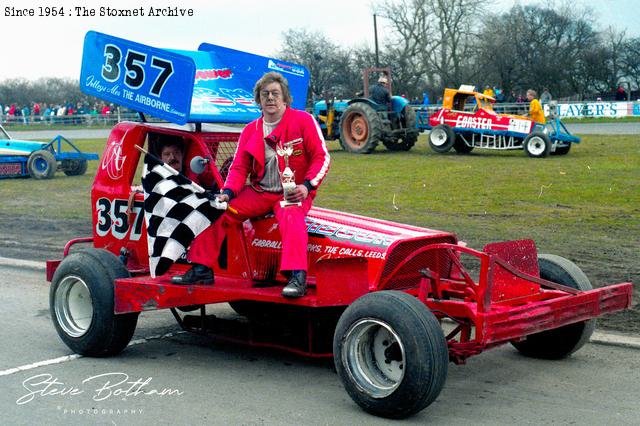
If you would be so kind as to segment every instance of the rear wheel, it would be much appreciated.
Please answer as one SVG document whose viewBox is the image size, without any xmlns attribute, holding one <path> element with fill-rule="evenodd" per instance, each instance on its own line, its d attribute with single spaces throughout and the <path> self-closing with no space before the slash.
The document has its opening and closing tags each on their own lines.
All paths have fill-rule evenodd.
<svg viewBox="0 0 640 426">
<path fill-rule="evenodd" d="M 54 156 L 50 151 L 44 150 L 37 150 L 30 155 L 27 161 L 27 169 L 31 177 L 37 179 L 49 179 L 53 177 L 57 168 L 57 163 Z"/>
<path fill-rule="evenodd" d="M 339 319 L 334 336 L 333 350 L 336 369 L 346 390 L 354 401 L 367 412 L 389 418 L 405 418 L 422 410 L 436 399 L 445 384 L 448 367 L 448 353 L 447 344 L 438 321 L 428 308 L 414 297 L 399 291 L 381 291 L 364 295 L 349 306 Z"/>
<path fill-rule="evenodd" d="M 408 151 L 416 144 L 418 137 L 418 133 L 417 132 L 410 132 L 405 134 L 400 140 L 391 142 L 386 140 L 383 142 L 386 148 L 391 151 Z M 412 130 L 416 130 L 416 112 L 408 105 L 403 108 L 401 119 L 401 123 L 403 128 Z"/>
<path fill-rule="evenodd" d="M 572 145 L 573 144 L 569 143 L 565 146 L 558 146 L 555 151 L 550 154 L 552 155 L 566 155 L 570 150 Z"/>
<path fill-rule="evenodd" d="M 523 143 L 524 149 L 528 156 L 535 158 L 543 158 L 548 156 L 550 152 L 551 148 L 551 143 L 547 135 L 539 132 L 535 132 L 530 134 L 524 139 Z"/>
<path fill-rule="evenodd" d="M 73 351 L 82 355 L 100 357 L 115 355 L 120 352 L 127 346 L 133 335 L 137 323 L 138 313 L 115 315 L 114 310 L 114 279 L 130 277 L 128 271 L 115 255 L 102 249 L 86 249 L 67 256 L 55 272 L 50 290 L 50 308 L 54 325 L 63 342 Z"/>
<path fill-rule="evenodd" d="M 455 134 L 449 125 L 441 124 L 433 128 L 429 134 L 429 144 L 431 148 L 435 151 L 439 153 L 445 153 L 449 151 L 453 146 L 455 142 Z"/>
<path fill-rule="evenodd" d="M 559 359 L 567 357 L 579 349 L 588 342 L 595 328 L 596 319 L 570 324 L 565 326 L 528 336 L 522 342 L 512 342 L 513 346 L 524 355 L 537 358 L 550 359 Z M 588 278 L 579 267 L 567 259 L 556 255 L 540 254 L 538 260 L 540 271 L 540 277 L 546 280 L 562 284 L 575 289 L 583 291 L 591 290 L 593 288 Z"/>
<path fill-rule="evenodd" d="M 459 153 L 463 154 L 468 153 L 472 151 L 474 147 L 467 144 L 464 139 L 463 140 L 462 134 L 456 134 L 455 139 L 455 141 L 453 147 L 456 152 Z"/>
<path fill-rule="evenodd" d="M 357 102 L 350 105 L 344 112 L 341 117 L 340 124 L 340 141 L 342 148 L 349 152 L 363 154 L 367 154 L 373 152 L 382 136 L 382 121 L 380 117 L 370 105 L 362 102 Z"/>
<path fill-rule="evenodd" d="M 88 164 L 87 160 L 82 159 L 80 160 L 70 160 L 68 164 L 64 167 L 64 171 L 65 175 L 69 176 L 73 176 L 84 175 L 87 170 Z"/>
</svg>

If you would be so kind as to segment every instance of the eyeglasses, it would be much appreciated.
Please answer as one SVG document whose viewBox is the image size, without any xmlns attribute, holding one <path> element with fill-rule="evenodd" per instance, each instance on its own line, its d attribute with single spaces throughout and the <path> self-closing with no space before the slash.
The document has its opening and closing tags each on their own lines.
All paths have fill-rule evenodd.
<svg viewBox="0 0 640 426">
<path fill-rule="evenodd" d="M 272 96 L 275 99 L 280 98 L 282 97 L 282 93 L 280 91 L 276 90 L 272 91 L 265 90 L 261 91 L 260 92 L 260 97 L 266 99 L 270 97 L 268 96 Z"/>
</svg>

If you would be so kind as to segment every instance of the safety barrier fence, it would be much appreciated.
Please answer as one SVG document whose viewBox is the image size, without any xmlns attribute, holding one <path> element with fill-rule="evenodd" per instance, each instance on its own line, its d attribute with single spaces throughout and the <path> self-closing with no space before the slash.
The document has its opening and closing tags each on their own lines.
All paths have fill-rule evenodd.
<svg viewBox="0 0 640 426">
<path fill-rule="evenodd" d="M 631 102 L 609 101 L 586 101 L 582 102 L 564 102 L 556 104 L 556 113 L 559 118 L 598 118 L 602 117 L 619 118 L 633 116 L 640 116 L 640 101 Z M 493 106 L 494 110 L 499 113 L 521 115 L 526 115 L 529 108 L 529 103 L 495 103 Z M 439 110 L 442 106 L 436 104 L 432 105 L 411 105 L 416 110 L 422 110 L 426 109 L 429 115 Z M 545 115 L 550 116 L 552 105 L 548 104 L 543 104 Z M 473 111 L 475 105 L 467 103 L 466 110 Z"/>
<path fill-rule="evenodd" d="M 138 113 L 128 111 L 124 112 L 117 109 L 109 114 L 79 114 L 59 116 L 55 115 L 20 116 L 0 115 L 0 124 L 8 128 L 15 126 L 30 126 L 45 127 L 53 125 L 60 126 L 105 127 L 112 126 L 121 121 L 138 121 Z M 640 116 L 640 101 L 630 102 L 606 101 L 595 101 L 591 102 L 569 102 L 557 103 L 556 112 L 560 118 L 597 118 L 602 117 L 619 118 L 633 116 Z M 528 103 L 495 103 L 494 110 L 499 113 L 522 115 L 526 115 L 529 107 Z M 410 105 L 417 111 L 426 109 L 429 115 L 442 108 L 440 104 L 431 104 L 429 105 Z M 547 117 L 550 113 L 550 104 L 543 104 Z M 466 109 L 473 112 L 474 104 L 467 104 Z"/>
<path fill-rule="evenodd" d="M 106 127 L 112 126 L 121 121 L 138 121 L 138 113 L 132 112 L 123 112 L 116 110 L 108 114 L 79 114 L 56 116 L 58 115 L 36 115 L 22 116 L 0 115 L 0 124 L 7 128 L 14 126 L 23 126 L 46 127 L 54 125 L 59 126 Z"/>
</svg>

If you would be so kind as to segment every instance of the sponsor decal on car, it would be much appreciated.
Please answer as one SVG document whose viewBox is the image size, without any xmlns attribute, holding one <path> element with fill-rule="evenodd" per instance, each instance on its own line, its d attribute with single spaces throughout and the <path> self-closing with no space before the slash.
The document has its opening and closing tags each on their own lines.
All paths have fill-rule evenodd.
<svg viewBox="0 0 640 426">
<path fill-rule="evenodd" d="M 491 119 L 487 118 L 482 118 L 470 116 L 458 116 L 456 119 L 455 127 L 459 127 L 481 129 L 491 129 L 492 125 Z"/>
</svg>

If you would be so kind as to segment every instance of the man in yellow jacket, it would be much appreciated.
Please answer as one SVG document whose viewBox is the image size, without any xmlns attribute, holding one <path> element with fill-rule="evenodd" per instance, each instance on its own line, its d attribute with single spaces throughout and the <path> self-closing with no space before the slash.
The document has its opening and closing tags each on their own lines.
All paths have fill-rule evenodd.
<svg viewBox="0 0 640 426">
<path fill-rule="evenodd" d="M 528 116 L 533 120 L 544 125 L 546 121 L 542 107 L 538 99 L 536 99 L 537 95 L 536 91 L 532 89 L 528 89 L 526 95 L 527 99 L 530 103 L 530 108 Z"/>
</svg>

